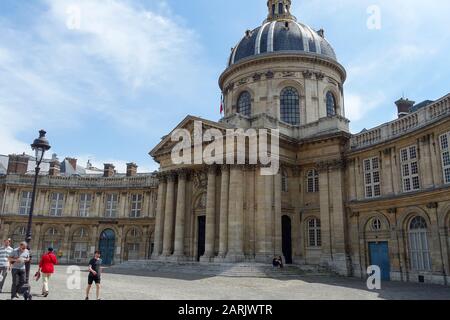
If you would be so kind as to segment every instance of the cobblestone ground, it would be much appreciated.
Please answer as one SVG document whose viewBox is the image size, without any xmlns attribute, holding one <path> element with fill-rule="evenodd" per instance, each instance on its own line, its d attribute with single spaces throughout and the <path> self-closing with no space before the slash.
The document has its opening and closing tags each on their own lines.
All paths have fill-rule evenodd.
<svg viewBox="0 0 450 320">
<path fill-rule="evenodd" d="M 357 279 L 322 276 L 303 276 L 296 279 L 240 278 L 214 277 L 208 277 L 140 272 L 136 271 L 132 274 L 110 274 L 106 268 L 102 276 L 102 300 L 203 300 L 207 299 L 220 300 L 283 300 L 296 299 L 319 300 L 341 300 L 345 299 L 360 300 L 395 299 L 431 299 L 450 300 L 450 291 L 448 287 L 440 286 L 392 282 L 382 283 L 382 290 L 371 291 L 366 288 L 365 282 Z M 50 296 L 46 299 L 57 300 L 83 300 L 85 296 L 84 292 L 87 280 L 87 272 L 81 271 L 81 288 L 69 289 L 67 285 L 68 277 L 66 266 L 58 266 L 50 284 Z M 9 273 L 0 300 L 6 300 L 10 298 L 11 277 Z M 41 283 L 32 281 L 32 292 L 35 300 L 45 300 L 40 296 L 41 290 Z M 91 298 L 95 298 L 95 289 L 91 294 Z M 37 268 L 33 266 L 32 271 L 33 276 Z"/>
</svg>

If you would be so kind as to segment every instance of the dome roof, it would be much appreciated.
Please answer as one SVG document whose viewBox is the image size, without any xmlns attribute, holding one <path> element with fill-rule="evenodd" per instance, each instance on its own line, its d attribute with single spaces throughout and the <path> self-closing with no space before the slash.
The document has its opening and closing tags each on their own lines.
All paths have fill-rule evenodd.
<svg viewBox="0 0 450 320">
<path fill-rule="evenodd" d="M 331 46 L 323 36 L 323 30 L 316 32 L 309 27 L 292 19 L 284 20 L 267 21 L 261 26 L 251 31 L 247 31 L 244 37 L 232 51 L 229 61 L 229 66 L 237 63 L 245 59 L 258 56 L 264 54 L 277 53 L 275 52 L 283 53 L 314 54 L 337 60 L 335 52 Z"/>
</svg>

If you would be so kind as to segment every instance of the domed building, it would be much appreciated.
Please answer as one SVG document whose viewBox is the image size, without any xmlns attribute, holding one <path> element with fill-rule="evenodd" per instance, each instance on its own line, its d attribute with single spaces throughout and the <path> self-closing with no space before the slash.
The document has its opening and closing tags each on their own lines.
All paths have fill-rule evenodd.
<svg viewBox="0 0 450 320">
<path fill-rule="evenodd" d="M 406 99 L 396 101 L 399 119 L 353 136 L 349 130 L 349 120 L 345 118 L 344 85 L 346 74 L 323 30 L 314 30 L 291 15 L 291 0 L 268 0 L 268 17 L 259 27 L 246 31 L 231 51 L 227 67 L 218 80 L 224 99 L 223 105 L 224 117 L 218 122 L 188 116 L 149 153 L 160 165 L 153 259 L 168 261 L 199 261 L 213 263 L 271 263 L 274 256 L 282 256 L 285 262 L 303 268 L 323 268 L 342 275 L 365 278 L 368 265 L 380 266 L 382 279 L 423 282 L 449 283 L 450 168 L 448 142 L 450 138 L 450 94 L 436 101 L 428 101 L 418 104 Z M 263 172 L 268 164 L 250 161 L 262 141 L 261 130 L 272 131 L 268 140 L 278 142 L 279 169 L 271 176 Z M 183 155 L 195 162 L 175 161 L 172 154 L 180 139 L 184 144 Z M 238 151 L 234 144 L 235 132 L 245 132 L 245 149 Z M 196 147 L 204 147 L 205 153 L 213 140 L 218 143 L 214 152 L 205 157 Z M 229 153 L 237 150 L 244 163 L 230 163 Z M 200 141 L 194 140 L 203 134 L 205 139 Z"/>
<path fill-rule="evenodd" d="M 228 58 L 228 64 L 218 80 L 223 96 L 223 117 L 217 122 L 188 115 L 149 152 L 160 165 L 159 173 L 136 176 L 136 166 L 132 163 L 126 176 L 115 175 L 111 165 L 105 165 L 103 177 L 84 174 L 58 177 L 58 170 L 49 170 L 50 177 L 44 179 L 39 202 L 41 213 L 37 218 L 43 232 L 40 237 L 54 237 L 53 229 L 58 230 L 66 252 L 71 249 L 70 238 L 80 239 L 79 226 L 85 226 L 89 235 L 84 251 L 95 249 L 99 236 L 108 238 L 112 231 L 117 237 L 116 245 L 108 246 L 114 261 L 146 260 L 143 264 L 169 262 L 270 265 L 274 257 L 281 256 L 286 264 L 305 269 L 326 270 L 346 276 L 366 278 L 368 266 L 379 266 L 383 280 L 392 280 L 449 284 L 450 278 L 450 93 L 435 101 L 416 102 L 403 98 L 395 102 L 398 119 L 352 135 L 345 113 L 344 85 L 346 73 L 323 30 L 315 30 L 297 20 L 291 13 L 291 0 L 268 0 L 268 16 L 258 28 L 245 31 Z M 0 221 L 4 237 L 26 221 L 20 214 L 22 195 L 28 195 L 31 181 L 20 169 L 21 156 L 11 156 L 9 164 L 0 162 Z M 81 220 L 76 213 L 87 192 L 93 218 Z M 60 210 L 52 196 L 52 190 L 59 190 L 70 206 Z M 55 219 L 51 212 L 62 212 Z M 2 166 L 9 170 L 2 176 Z"/>
</svg>

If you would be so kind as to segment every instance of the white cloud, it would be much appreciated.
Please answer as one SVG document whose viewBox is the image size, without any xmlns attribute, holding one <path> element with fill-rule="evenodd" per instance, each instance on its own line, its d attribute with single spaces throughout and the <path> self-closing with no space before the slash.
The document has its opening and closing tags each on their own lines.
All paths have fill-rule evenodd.
<svg viewBox="0 0 450 320">
<path fill-rule="evenodd" d="M 368 95 L 349 92 L 345 97 L 345 108 L 346 116 L 349 120 L 354 121 L 358 121 L 362 119 L 369 113 L 382 104 L 385 100 L 384 95 L 380 92 L 376 94 Z"/>
<path fill-rule="evenodd" d="M 142 103 L 134 103 L 133 98 L 165 90 L 171 86 L 182 89 L 166 92 L 171 95 L 190 93 L 199 75 L 196 57 L 201 49 L 194 32 L 178 23 L 176 17 L 171 16 L 167 6 L 159 4 L 161 11 L 151 11 L 126 0 L 106 0 L 102 1 L 80 0 L 40 0 L 49 7 L 29 19 L 29 25 L 15 28 L 14 17 L 0 17 L 0 73 L 0 152 L 22 152 L 27 143 L 21 143 L 16 137 L 22 132 L 40 129 L 35 127 L 36 122 L 54 129 L 76 128 L 82 125 L 84 118 L 97 115 L 112 126 L 144 129 L 152 114 L 152 105 L 142 106 Z M 81 23 L 79 31 L 67 29 L 68 7 L 75 5 L 81 9 Z"/>
</svg>

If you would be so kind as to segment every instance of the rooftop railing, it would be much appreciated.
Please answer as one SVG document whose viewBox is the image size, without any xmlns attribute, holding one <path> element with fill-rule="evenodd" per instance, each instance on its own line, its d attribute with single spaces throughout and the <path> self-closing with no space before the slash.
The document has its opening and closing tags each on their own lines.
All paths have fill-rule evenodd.
<svg viewBox="0 0 450 320">
<path fill-rule="evenodd" d="M 362 149 L 403 135 L 430 124 L 450 115 L 450 93 L 439 100 L 408 115 L 393 121 L 384 124 L 375 128 L 360 133 L 355 135 L 351 138 L 351 149 L 353 150 Z"/>
<path fill-rule="evenodd" d="M 99 177 L 63 176 L 40 176 L 38 180 L 38 186 L 43 187 L 59 187 L 82 188 L 139 188 L 158 187 L 158 179 L 152 175 L 142 175 L 144 176 L 122 177 L 113 177 L 109 178 Z M 34 177 L 26 175 L 7 175 L 5 176 L 0 176 L 0 184 L 15 185 L 32 185 Z"/>
</svg>

